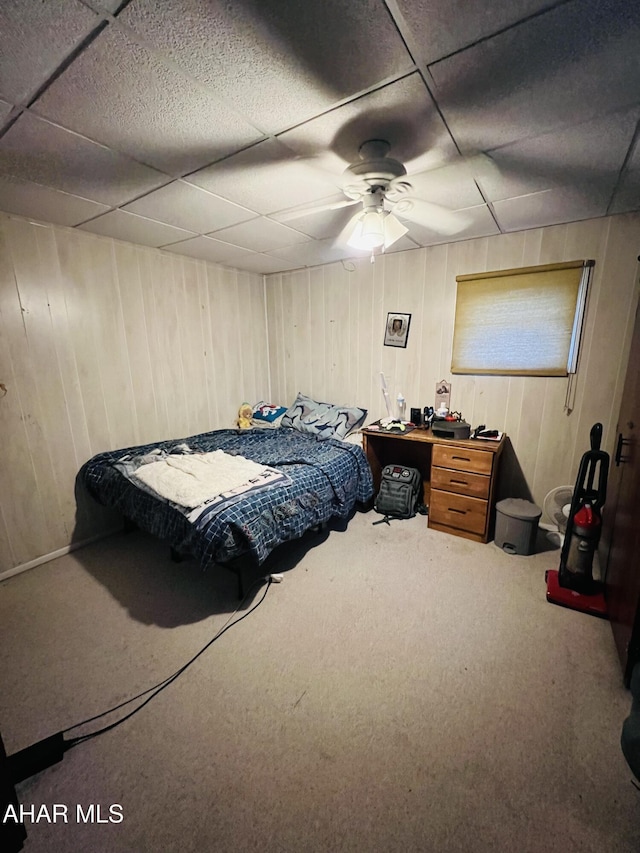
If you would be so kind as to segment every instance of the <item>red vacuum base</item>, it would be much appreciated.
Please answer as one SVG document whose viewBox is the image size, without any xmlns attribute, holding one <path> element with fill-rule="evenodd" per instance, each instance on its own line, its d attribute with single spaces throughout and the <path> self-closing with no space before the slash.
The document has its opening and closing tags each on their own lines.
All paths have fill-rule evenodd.
<svg viewBox="0 0 640 853">
<path fill-rule="evenodd" d="M 607 619 L 607 609 L 603 589 L 599 587 L 594 594 L 587 595 L 561 586 L 559 582 L 559 572 L 555 570 L 547 570 L 545 577 L 547 584 L 547 601 L 562 606 Z"/>
</svg>

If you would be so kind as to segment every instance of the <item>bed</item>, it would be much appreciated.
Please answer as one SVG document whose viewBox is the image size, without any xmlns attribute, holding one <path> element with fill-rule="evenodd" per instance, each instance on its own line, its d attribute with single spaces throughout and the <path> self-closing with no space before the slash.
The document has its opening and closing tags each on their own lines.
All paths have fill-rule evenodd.
<svg viewBox="0 0 640 853">
<path fill-rule="evenodd" d="M 372 474 L 361 446 L 336 438 L 325 438 L 284 425 L 274 429 L 224 429 L 183 438 L 101 453 L 82 465 L 78 478 L 96 502 L 119 510 L 128 522 L 168 542 L 175 560 L 188 556 L 196 558 L 204 570 L 221 563 L 237 572 L 242 592 L 242 569 L 248 561 L 259 566 L 279 544 L 299 538 L 308 530 L 322 527 L 333 518 L 347 519 L 358 505 L 365 505 L 373 495 Z M 172 477 L 188 483 L 193 470 L 217 464 L 220 457 L 234 471 L 222 492 L 217 485 L 208 498 L 200 488 L 174 491 Z M 250 476 L 241 481 L 245 473 L 242 460 L 248 460 Z"/>
</svg>

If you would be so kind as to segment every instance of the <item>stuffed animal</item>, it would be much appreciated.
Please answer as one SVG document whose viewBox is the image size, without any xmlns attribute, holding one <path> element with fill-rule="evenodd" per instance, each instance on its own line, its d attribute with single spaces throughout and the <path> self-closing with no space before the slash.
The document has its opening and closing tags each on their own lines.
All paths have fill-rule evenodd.
<svg viewBox="0 0 640 853">
<path fill-rule="evenodd" d="M 237 424 L 239 429 L 248 429 L 252 427 L 253 410 L 251 405 L 245 402 L 241 405 L 238 413 Z"/>
</svg>

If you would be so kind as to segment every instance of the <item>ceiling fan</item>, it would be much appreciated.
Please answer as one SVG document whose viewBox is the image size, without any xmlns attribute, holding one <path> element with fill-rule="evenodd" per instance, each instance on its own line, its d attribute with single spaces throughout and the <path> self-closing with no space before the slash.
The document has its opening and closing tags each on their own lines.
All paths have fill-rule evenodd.
<svg viewBox="0 0 640 853">
<path fill-rule="evenodd" d="M 388 156 L 390 145 L 386 140 L 373 139 L 365 142 L 359 148 L 359 161 L 349 165 L 342 176 L 342 187 L 346 200 L 290 212 L 277 218 L 281 221 L 287 221 L 321 211 L 334 210 L 361 203 L 362 207 L 349 221 L 336 240 L 337 244 L 365 250 L 386 249 L 407 233 L 408 229 L 397 217 L 420 225 L 443 235 L 451 235 L 461 232 L 471 221 L 462 214 L 413 196 L 413 186 L 405 178 L 407 173 L 403 163 Z"/>
</svg>

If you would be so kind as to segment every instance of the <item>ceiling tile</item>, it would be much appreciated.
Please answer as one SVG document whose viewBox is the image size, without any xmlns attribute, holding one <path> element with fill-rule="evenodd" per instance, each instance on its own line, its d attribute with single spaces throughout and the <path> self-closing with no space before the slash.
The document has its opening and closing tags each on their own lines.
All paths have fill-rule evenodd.
<svg viewBox="0 0 640 853">
<path fill-rule="evenodd" d="M 204 190 L 181 181 L 175 181 L 125 206 L 125 210 L 162 222 L 197 233 L 207 233 L 254 218 L 255 213 L 218 197 Z"/>
<path fill-rule="evenodd" d="M 436 96 L 449 126 L 463 151 L 485 151 L 525 137 L 538 136 L 545 131 L 590 119 L 599 114 L 637 103 L 640 86 L 640 4 L 621 0 L 574 0 L 559 5 L 546 13 L 430 66 L 437 87 Z"/>
<path fill-rule="evenodd" d="M 279 249 L 274 254 L 279 257 L 294 263 L 299 267 L 314 266 L 337 261 L 356 256 L 358 252 L 350 248 L 341 247 L 336 245 L 334 239 L 315 241 Z"/>
<path fill-rule="evenodd" d="M 385 254 L 389 254 L 400 251 L 405 251 L 420 248 L 420 245 L 415 241 L 411 239 L 408 235 L 405 235 L 385 250 Z"/>
<path fill-rule="evenodd" d="M 34 112 L 172 175 L 193 171 L 258 140 L 262 135 L 195 82 L 163 63 L 150 51 L 134 42 L 112 24 L 52 84 L 34 104 Z"/>
<path fill-rule="evenodd" d="M 22 178 L 113 206 L 129 201 L 170 180 L 167 176 L 74 133 L 24 112 L 0 140 L 0 173 Z"/>
<path fill-rule="evenodd" d="M 296 262 L 283 260 L 263 253 L 253 253 L 244 256 L 234 261 L 234 266 L 239 269 L 260 274 L 270 274 L 298 268 Z"/>
<path fill-rule="evenodd" d="M 123 0 L 80 0 L 86 5 L 98 11 L 105 10 L 113 14 L 119 7 L 123 5 Z"/>
<path fill-rule="evenodd" d="M 617 182 L 620 169 L 632 140 L 640 114 L 640 108 L 614 114 L 589 122 L 508 145 L 489 153 L 496 167 L 495 171 L 489 171 L 479 180 L 488 200 L 496 200 L 520 196 L 552 188 L 590 185 L 594 189 L 611 193 Z"/>
<path fill-rule="evenodd" d="M 263 252 L 269 250 L 277 251 L 281 247 L 309 241 L 309 237 L 285 225 L 266 218 L 262 217 L 214 232 L 210 236 L 255 252 Z"/>
<path fill-rule="evenodd" d="M 629 158 L 624 171 L 621 176 L 619 185 L 616 190 L 609 212 L 614 213 L 618 213 L 638 210 L 640 206 L 640 138 L 635 139 L 635 147 Z"/>
<path fill-rule="evenodd" d="M 0 207 L 2 211 L 66 226 L 74 226 L 107 210 L 107 206 L 33 183 L 16 178 L 0 175 Z"/>
<path fill-rule="evenodd" d="M 640 169 L 640 120 L 639 122 L 638 129 L 634 140 L 632 149 L 629 153 L 629 157 L 627 165 L 629 169 Z"/>
<path fill-rule="evenodd" d="M 456 156 L 457 152 L 449 134 L 420 76 L 416 73 L 309 121 L 279 136 L 280 140 L 302 157 L 313 157 L 317 166 L 335 174 L 337 180 L 341 180 L 342 173 L 349 164 L 359 160 L 358 152 L 362 143 L 371 139 L 383 139 L 389 142 L 391 147 L 388 155 L 403 162 L 409 171 L 421 171 L 443 165 Z"/>
<path fill-rule="evenodd" d="M 152 0 L 133 0 L 119 18 L 197 79 L 214 89 L 253 123 L 267 132 L 274 132 L 301 122 L 350 96 L 412 69 L 413 63 L 384 5 L 377 0 L 360 0 L 356 3 L 333 0 L 302 4 L 297 0 L 245 0 L 241 3 L 213 3 L 202 0 L 191 1 L 187 14 L 181 0 L 165 0 L 161 5 Z"/>
<path fill-rule="evenodd" d="M 594 195 L 590 187 L 586 186 L 582 192 L 577 188 L 563 188 L 546 190 L 517 198 L 513 198 L 494 202 L 493 207 L 502 231 L 515 231 L 603 216 L 606 214 L 610 194 L 604 191 Z"/>
<path fill-rule="evenodd" d="M 209 190 L 235 202 L 265 214 L 312 202 L 325 197 L 335 189 L 334 175 L 314 169 L 313 165 L 298 160 L 293 152 L 276 139 L 270 139 L 186 177 L 187 181 Z"/>
<path fill-rule="evenodd" d="M 13 108 L 12 105 L 0 99 L 0 125 L 7 119 Z"/>
<path fill-rule="evenodd" d="M 618 187 L 608 212 L 614 214 L 635 211 L 639 210 L 640 202 L 640 168 L 635 168 L 625 172 Z"/>
<path fill-rule="evenodd" d="M 3 0 L 0 4 L 0 93 L 15 105 L 26 102 L 50 76 L 62 60 L 66 58 L 91 32 L 101 22 L 101 18 L 77 0 Z"/>
<path fill-rule="evenodd" d="M 403 224 L 410 229 L 407 236 L 420 246 L 427 246 L 459 241 L 498 234 L 499 230 L 487 206 L 481 205 L 458 212 L 469 220 L 469 224 L 453 236 L 448 236 L 433 230 L 411 222 L 406 219 L 402 219 Z"/>
<path fill-rule="evenodd" d="M 81 229 L 94 233 L 133 243 L 155 247 L 160 247 L 166 244 L 195 236 L 194 233 L 155 221 L 121 210 L 114 210 L 81 225 Z"/>
<path fill-rule="evenodd" d="M 549 6 L 549 0 L 511 0 L 507 3 L 470 3 L 466 0 L 430 0 L 426 9 L 424 0 L 397 0 L 397 4 L 420 61 L 429 64 L 475 42 L 512 25 L 522 18 L 536 13 Z"/>
<path fill-rule="evenodd" d="M 222 264 L 232 265 L 250 252 L 207 236 L 199 236 L 188 240 L 164 246 L 163 250 L 185 255 L 195 258 Z"/>
</svg>

